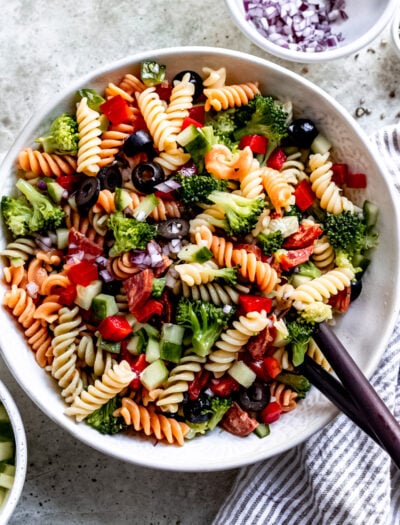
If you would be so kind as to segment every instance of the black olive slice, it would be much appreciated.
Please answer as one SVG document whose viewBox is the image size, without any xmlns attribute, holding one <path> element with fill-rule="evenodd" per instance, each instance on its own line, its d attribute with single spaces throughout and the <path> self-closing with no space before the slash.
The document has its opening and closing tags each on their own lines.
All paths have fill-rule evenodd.
<svg viewBox="0 0 400 525">
<path fill-rule="evenodd" d="M 319 132 L 313 121 L 309 119 L 300 118 L 295 120 L 288 126 L 289 138 L 293 145 L 303 149 L 309 148 Z"/>
<path fill-rule="evenodd" d="M 189 232 L 189 223 L 187 220 L 179 218 L 173 218 L 160 222 L 158 225 L 158 234 L 162 237 L 166 239 L 179 239 L 183 238 L 187 236 Z"/>
<path fill-rule="evenodd" d="M 192 423 L 201 423 L 207 421 L 211 418 L 211 405 L 210 398 L 204 394 L 200 394 L 198 398 L 194 400 L 185 400 L 183 404 L 183 412 L 185 420 L 186 420 Z"/>
<path fill-rule="evenodd" d="M 181 81 L 183 77 L 186 73 L 190 73 L 189 82 L 193 84 L 195 89 L 193 99 L 196 101 L 201 95 L 203 91 L 203 81 L 201 77 L 197 72 L 189 70 L 184 70 L 175 75 L 172 82 L 173 82 L 177 80 Z"/>
<path fill-rule="evenodd" d="M 99 195 L 100 189 L 100 182 L 97 177 L 86 177 L 81 183 L 78 188 L 75 194 L 75 198 L 76 204 L 81 211 L 86 211 L 94 205 L 97 201 Z"/>
<path fill-rule="evenodd" d="M 143 130 L 137 130 L 128 137 L 125 141 L 122 149 L 126 156 L 131 157 L 139 153 L 144 152 L 152 156 L 153 152 L 153 140 L 151 136 L 147 131 Z"/>
<path fill-rule="evenodd" d="M 99 180 L 101 189 L 106 189 L 110 191 L 114 192 L 116 188 L 122 186 L 122 176 L 118 166 L 115 164 L 113 165 L 104 167 L 99 170 L 97 177 Z"/>
<path fill-rule="evenodd" d="M 251 411 L 260 411 L 269 403 L 270 399 L 270 390 L 266 384 L 259 380 L 256 380 L 248 389 L 241 388 L 239 394 L 239 398 L 238 400 L 240 405 L 244 410 Z"/>
<path fill-rule="evenodd" d="M 156 162 L 142 162 L 135 167 L 132 171 L 132 182 L 137 190 L 143 193 L 149 194 L 154 192 L 154 187 L 165 180 L 165 174 L 161 165 Z"/>
<path fill-rule="evenodd" d="M 357 299 L 361 293 L 362 289 L 362 282 L 361 278 L 351 283 L 351 293 L 350 298 L 351 302 Z"/>
</svg>

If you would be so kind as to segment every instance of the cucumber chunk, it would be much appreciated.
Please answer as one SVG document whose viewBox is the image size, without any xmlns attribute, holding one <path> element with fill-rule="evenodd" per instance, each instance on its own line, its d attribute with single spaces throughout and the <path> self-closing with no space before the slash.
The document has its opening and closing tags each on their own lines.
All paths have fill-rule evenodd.
<svg viewBox="0 0 400 525">
<path fill-rule="evenodd" d="M 149 337 L 147 344 L 145 354 L 146 352 L 146 362 L 151 363 L 159 359 L 160 359 L 160 344 L 158 340 L 153 337 Z"/>
<path fill-rule="evenodd" d="M 77 296 L 75 300 L 76 304 L 85 310 L 89 310 L 91 306 L 93 299 L 101 292 L 102 284 L 101 280 L 95 280 L 87 286 L 83 286 L 78 284 L 76 288 L 77 290 Z"/>
<path fill-rule="evenodd" d="M 228 374 L 234 379 L 241 385 L 246 388 L 248 388 L 252 385 L 256 378 L 256 374 L 242 361 L 236 361 L 231 367 L 228 371 Z"/>
<path fill-rule="evenodd" d="M 65 190 L 61 185 L 54 181 L 50 182 L 47 182 L 47 191 L 50 197 L 55 203 L 59 204 L 64 196 Z"/>
<path fill-rule="evenodd" d="M 202 263 L 206 262 L 212 258 L 213 256 L 212 252 L 206 246 L 202 246 L 195 244 L 188 244 L 181 249 L 178 253 L 178 258 L 186 262 L 195 262 Z"/>
<path fill-rule="evenodd" d="M 178 363 L 181 357 L 182 349 L 182 343 L 185 329 L 182 326 L 171 323 L 165 323 L 162 328 L 161 337 L 161 342 L 160 353 L 161 359 L 173 362 L 174 363 Z"/>
<path fill-rule="evenodd" d="M 93 298 L 91 305 L 92 310 L 94 315 L 97 320 L 102 320 L 107 317 L 114 315 L 118 313 L 118 307 L 115 300 L 114 296 L 102 293 L 101 293 Z"/>
<path fill-rule="evenodd" d="M 260 423 L 259 424 L 253 431 L 255 435 L 260 438 L 263 438 L 269 435 L 270 433 L 270 428 L 268 424 Z"/>
<path fill-rule="evenodd" d="M 149 391 L 160 386 L 167 380 L 168 376 L 168 370 L 164 362 L 160 358 L 147 366 L 143 371 L 140 376 L 140 381 Z"/>
</svg>

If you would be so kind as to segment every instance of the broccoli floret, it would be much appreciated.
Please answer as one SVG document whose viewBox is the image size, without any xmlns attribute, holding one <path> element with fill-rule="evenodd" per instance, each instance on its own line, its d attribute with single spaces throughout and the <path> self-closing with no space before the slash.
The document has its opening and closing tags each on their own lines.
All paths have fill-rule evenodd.
<svg viewBox="0 0 400 525">
<path fill-rule="evenodd" d="M 367 226 L 362 216 L 346 210 L 341 213 L 336 215 L 327 213 L 323 226 L 324 231 L 333 247 L 340 252 L 343 257 L 347 256 L 351 264 L 356 255 L 364 254 L 377 246 L 378 238 L 377 233 Z"/>
<path fill-rule="evenodd" d="M 1 200 L 1 210 L 3 219 L 7 227 L 8 227 L 15 237 L 29 235 L 30 231 L 29 224 L 33 214 L 32 208 L 27 203 L 25 199 L 8 197 L 9 196 L 3 196 Z"/>
<path fill-rule="evenodd" d="M 249 103 L 247 108 L 244 111 L 244 115 L 248 116 L 248 112 L 252 110 L 251 116 L 245 123 L 245 124 L 234 132 L 234 140 L 240 140 L 244 135 L 254 134 L 263 135 L 268 138 L 268 151 L 271 152 L 288 133 L 287 126 L 288 115 L 281 105 L 270 96 L 264 96 L 257 94 Z M 236 115 L 236 122 L 238 125 L 238 119 L 243 119 L 239 111 Z"/>
<path fill-rule="evenodd" d="M 216 139 L 216 142 L 224 144 L 230 148 L 234 148 L 235 144 L 233 137 L 233 134 L 237 126 L 235 115 L 237 108 L 225 110 L 217 112 L 211 111 L 206 113 L 206 125 L 210 125 L 213 129 L 214 138 Z"/>
<path fill-rule="evenodd" d="M 283 370 L 278 375 L 275 379 L 281 383 L 285 384 L 298 393 L 298 398 L 304 398 L 310 389 L 311 385 L 307 378 L 302 375 Z"/>
<path fill-rule="evenodd" d="M 191 343 L 195 352 L 200 356 L 204 356 L 208 355 L 213 345 L 222 332 L 226 327 L 234 311 L 233 307 L 229 313 L 225 313 L 223 308 L 216 306 L 212 303 L 200 301 L 191 301 L 185 298 L 180 298 L 177 309 L 177 323 L 189 329 L 192 335 L 192 339 Z"/>
<path fill-rule="evenodd" d="M 133 218 L 128 218 L 121 212 L 116 212 L 111 214 L 107 222 L 108 227 L 111 229 L 115 240 L 109 252 L 110 257 L 114 257 L 134 249 L 145 249 L 148 242 L 154 238 L 156 234 L 156 227 L 146 222 L 141 222 Z"/>
<path fill-rule="evenodd" d="M 71 114 L 64 113 L 53 120 L 47 133 L 41 137 L 37 138 L 36 141 L 42 145 L 46 153 L 77 155 L 79 139 L 78 125 L 76 120 Z"/>
<path fill-rule="evenodd" d="M 322 273 L 320 269 L 310 260 L 306 262 L 301 264 L 296 267 L 296 274 L 299 275 L 313 279 L 320 277 Z"/>
<path fill-rule="evenodd" d="M 193 423 L 186 421 L 186 422 L 192 430 L 184 437 L 187 439 L 193 438 L 197 434 L 203 434 L 209 430 L 213 430 L 217 426 L 231 406 L 232 402 L 230 398 L 224 398 L 217 396 L 210 396 L 210 408 L 204 409 L 204 414 L 210 417 L 206 421 L 199 423 Z"/>
<path fill-rule="evenodd" d="M 257 222 L 259 216 L 263 210 L 265 205 L 264 200 L 261 198 L 250 199 L 237 194 L 219 191 L 214 191 L 207 197 L 210 201 L 220 206 L 224 209 L 228 227 L 229 234 L 232 236 L 243 236 L 250 232 L 254 227 Z"/>
<path fill-rule="evenodd" d="M 41 193 L 28 182 L 23 179 L 19 179 L 16 186 L 23 194 L 27 201 L 27 206 L 22 208 L 22 218 L 25 222 L 27 229 L 26 233 L 31 233 L 52 231 L 58 228 L 63 222 L 65 214 L 61 207 L 55 204 L 45 195 Z M 28 220 L 28 214 L 27 207 L 31 207 L 31 215 Z"/>
<path fill-rule="evenodd" d="M 195 204 L 201 202 L 207 202 L 207 198 L 210 193 L 216 190 L 223 191 L 227 188 L 227 180 L 220 180 L 210 175 L 195 175 L 187 176 L 178 172 L 173 179 L 180 184 L 180 188 L 177 191 L 178 199 L 187 204 Z"/>
<path fill-rule="evenodd" d="M 257 243 L 260 247 L 262 251 L 265 255 L 271 255 L 282 247 L 283 240 L 284 240 L 282 232 L 279 230 L 269 233 L 260 233 L 257 237 Z"/>
<path fill-rule="evenodd" d="M 162 297 L 161 296 L 165 288 L 165 284 L 166 280 L 165 277 L 161 277 L 159 278 L 154 278 L 152 282 L 152 296 L 156 298 Z"/>
<path fill-rule="evenodd" d="M 304 309 L 300 312 L 301 318 L 310 323 L 320 323 L 327 320 L 332 319 L 332 308 L 331 306 L 320 301 L 316 301 L 312 303 L 307 305 L 306 305 Z"/>
<path fill-rule="evenodd" d="M 299 366 L 303 362 L 305 354 L 307 350 L 309 342 L 314 332 L 315 323 L 306 320 L 300 316 L 297 316 L 296 318 L 287 322 L 287 326 L 290 346 L 292 351 L 292 361 L 294 366 Z"/>
<path fill-rule="evenodd" d="M 113 416 L 113 414 L 121 405 L 120 397 L 116 396 L 98 409 L 91 413 L 86 419 L 86 423 L 94 428 L 102 434 L 114 434 L 124 430 L 127 428 L 123 418 Z"/>
</svg>

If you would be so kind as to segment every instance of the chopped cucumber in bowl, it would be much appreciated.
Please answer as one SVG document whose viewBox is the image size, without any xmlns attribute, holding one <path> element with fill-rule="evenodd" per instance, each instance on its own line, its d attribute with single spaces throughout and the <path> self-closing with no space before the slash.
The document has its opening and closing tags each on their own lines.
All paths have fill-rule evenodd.
<svg viewBox="0 0 400 525">
<path fill-rule="evenodd" d="M 27 448 L 26 437 L 22 420 L 17 407 L 10 393 L 4 384 L 0 380 L 0 525 L 5 525 L 8 521 L 13 513 L 20 497 L 24 485 L 27 466 Z"/>
</svg>

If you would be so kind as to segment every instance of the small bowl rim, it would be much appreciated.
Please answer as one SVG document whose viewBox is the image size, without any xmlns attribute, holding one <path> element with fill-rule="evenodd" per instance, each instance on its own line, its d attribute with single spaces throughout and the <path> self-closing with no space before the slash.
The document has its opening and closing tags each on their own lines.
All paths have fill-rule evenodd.
<svg viewBox="0 0 400 525">
<path fill-rule="evenodd" d="M 10 392 L 0 379 L 0 399 L 9 415 L 14 434 L 15 444 L 15 449 L 16 461 L 15 459 L 16 470 L 14 482 L 3 504 L 0 508 L 0 525 L 6 525 L 14 511 L 20 498 L 25 482 L 27 467 L 27 441 L 23 421 L 19 410 Z"/>
<path fill-rule="evenodd" d="M 391 27 L 391 34 L 394 45 L 397 52 L 400 57 L 400 5 L 393 19 Z"/>
<path fill-rule="evenodd" d="M 389 0 L 381 16 L 373 26 L 363 35 L 359 38 L 347 44 L 324 51 L 316 53 L 309 53 L 301 51 L 290 50 L 270 42 L 266 37 L 262 36 L 252 24 L 247 21 L 236 1 L 229 0 L 225 0 L 226 5 L 234 21 L 239 28 L 252 42 L 265 51 L 279 58 L 294 62 L 307 63 L 318 63 L 346 57 L 360 50 L 365 47 L 373 40 L 378 37 L 389 23 L 397 6 L 397 0 Z M 400 40 L 398 45 L 400 46 Z"/>
</svg>

